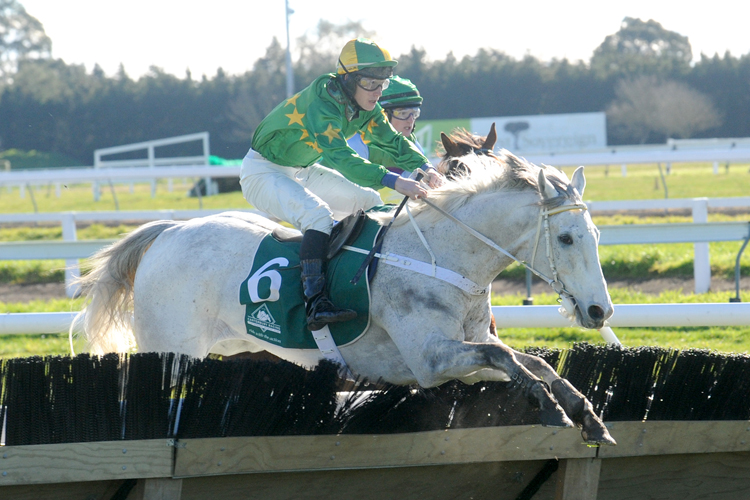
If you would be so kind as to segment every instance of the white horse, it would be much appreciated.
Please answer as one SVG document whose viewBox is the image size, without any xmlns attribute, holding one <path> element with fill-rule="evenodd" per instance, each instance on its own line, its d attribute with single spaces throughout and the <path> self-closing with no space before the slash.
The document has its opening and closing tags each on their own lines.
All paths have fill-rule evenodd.
<svg viewBox="0 0 750 500">
<path fill-rule="evenodd" d="M 614 311 L 598 259 L 598 233 L 581 199 L 586 181 L 581 166 L 569 181 L 563 172 L 549 167 L 539 168 L 506 152 L 494 156 L 485 146 L 493 138 L 457 160 L 472 174 L 459 176 L 429 194 L 427 201 L 410 201 L 388 230 L 380 255 L 401 255 L 455 272 L 474 285 L 474 293 L 435 277 L 381 264 L 370 285 L 370 319 L 365 333 L 339 350 L 354 375 L 397 384 L 414 384 L 432 388 L 454 378 L 469 383 L 485 380 L 508 381 L 540 407 L 542 423 L 560 427 L 578 424 L 587 442 L 615 444 L 588 400 L 540 358 L 511 349 L 489 331 L 491 316 L 489 285 L 514 257 L 527 262 L 562 295 L 572 319 L 584 328 L 601 328 Z M 93 268 L 81 281 L 89 302 L 73 326 L 82 325 L 92 353 L 133 350 L 182 353 L 195 356 L 265 351 L 308 367 L 317 364 L 323 356 L 318 349 L 286 349 L 247 334 L 244 308 L 238 303 L 237 292 L 251 267 L 259 242 L 279 225 L 267 219 L 249 213 L 231 212 L 182 222 L 160 221 L 146 224 L 93 257 Z M 385 226 L 394 215 L 387 213 L 371 215 Z"/>
</svg>

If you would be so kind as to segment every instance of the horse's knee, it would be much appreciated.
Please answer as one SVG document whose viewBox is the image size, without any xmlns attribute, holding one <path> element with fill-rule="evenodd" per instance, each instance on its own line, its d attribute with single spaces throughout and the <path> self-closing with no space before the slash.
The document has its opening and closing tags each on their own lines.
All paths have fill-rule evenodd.
<svg viewBox="0 0 750 500">
<path fill-rule="evenodd" d="M 553 368 L 542 358 L 534 355 L 522 353 L 516 353 L 516 357 L 518 361 L 536 376 L 541 379 L 550 384 L 559 378 L 559 377 Z"/>
</svg>

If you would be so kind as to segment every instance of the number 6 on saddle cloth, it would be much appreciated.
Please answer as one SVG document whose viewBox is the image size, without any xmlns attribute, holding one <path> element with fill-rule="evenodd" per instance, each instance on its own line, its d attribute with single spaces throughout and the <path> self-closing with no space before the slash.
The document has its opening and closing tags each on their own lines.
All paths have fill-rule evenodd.
<svg viewBox="0 0 750 500">
<path fill-rule="evenodd" d="M 240 304 L 245 305 L 245 325 L 248 334 L 282 347 L 302 349 L 318 349 L 307 326 L 304 299 L 300 282 L 299 251 L 301 236 L 298 231 L 282 228 L 276 230 L 263 239 L 259 246 L 253 266 L 248 276 L 241 284 L 239 296 Z M 331 298 L 344 307 L 357 311 L 357 318 L 347 322 L 330 324 L 329 328 L 337 345 L 344 345 L 358 338 L 366 329 L 369 323 L 369 282 L 375 270 L 368 271 L 368 279 L 356 285 L 350 283 L 351 278 L 362 263 L 363 255 L 353 252 L 339 252 L 344 245 L 354 246 L 366 251 L 371 248 L 382 226 L 367 217 L 364 212 L 360 211 L 335 225 L 331 235 L 327 276 Z"/>
</svg>

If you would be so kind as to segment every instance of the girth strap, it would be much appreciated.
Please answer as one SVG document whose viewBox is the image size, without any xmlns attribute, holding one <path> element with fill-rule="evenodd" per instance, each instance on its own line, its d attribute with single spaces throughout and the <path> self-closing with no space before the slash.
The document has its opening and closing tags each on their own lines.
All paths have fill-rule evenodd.
<svg viewBox="0 0 750 500">
<path fill-rule="evenodd" d="M 489 287 L 482 287 L 471 280 L 451 270 L 409 258 L 400 255 L 389 253 L 385 254 L 375 253 L 374 257 L 380 259 L 380 262 L 400 268 L 435 278 L 448 283 L 472 295 L 479 296 L 489 294 Z M 367 255 L 369 252 L 366 250 L 346 245 L 342 249 Z"/>
</svg>

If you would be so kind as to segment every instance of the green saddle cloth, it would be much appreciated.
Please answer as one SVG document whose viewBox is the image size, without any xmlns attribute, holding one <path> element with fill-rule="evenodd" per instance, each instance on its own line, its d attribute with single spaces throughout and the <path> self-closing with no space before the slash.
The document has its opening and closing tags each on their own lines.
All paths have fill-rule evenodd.
<svg viewBox="0 0 750 500">
<path fill-rule="evenodd" d="M 270 234 L 261 241 L 251 271 L 240 287 L 240 304 L 245 305 L 245 323 L 248 334 L 285 348 L 306 349 L 318 349 L 311 332 L 307 327 L 304 298 L 301 283 L 299 257 L 300 242 L 280 242 Z M 363 334 L 369 323 L 369 288 L 367 279 L 360 279 L 356 285 L 350 283 L 367 255 L 356 252 L 343 250 L 329 261 L 327 269 L 327 280 L 330 300 L 339 307 L 351 309 L 357 311 L 357 318 L 347 322 L 328 324 L 329 328 L 337 345 L 345 345 L 355 340 Z M 367 218 L 359 236 L 348 245 L 370 251 L 382 226 L 375 221 Z"/>
</svg>

